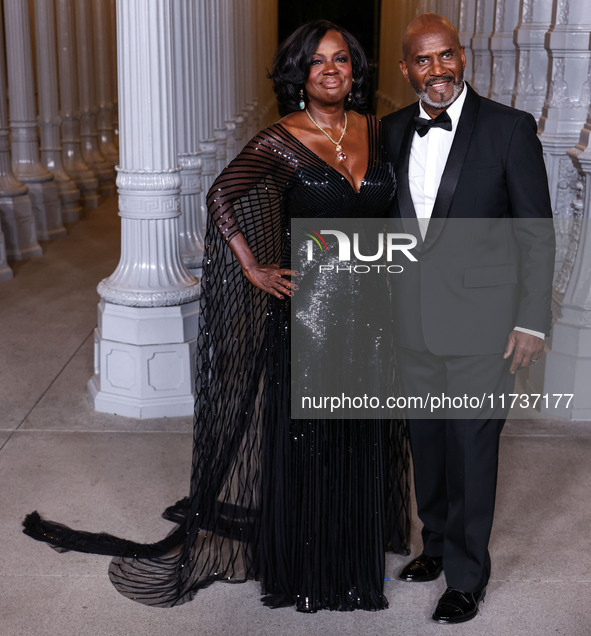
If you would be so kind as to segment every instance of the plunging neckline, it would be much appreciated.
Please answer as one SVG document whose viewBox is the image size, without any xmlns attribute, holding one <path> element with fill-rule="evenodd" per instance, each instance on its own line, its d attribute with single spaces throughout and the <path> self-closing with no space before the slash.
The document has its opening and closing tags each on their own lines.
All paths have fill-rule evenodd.
<svg viewBox="0 0 591 636">
<path fill-rule="evenodd" d="M 357 191 L 355 184 L 350 181 L 347 177 L 305 144 L 293 134 L 282 124 L 278 122 L 275 125 L 280 127 L 284 131 L 308 152 L 315 156 L 321 162 L 344 180 L 355 195 L 359 195 L 366 182 L 366 178 L 371 168 L 372 161 L 370 155 L 370 124 L 368 115 L 365 115 L 368 137 L 368 155 L 367 166 L 359 187 Z"/>
</svg>

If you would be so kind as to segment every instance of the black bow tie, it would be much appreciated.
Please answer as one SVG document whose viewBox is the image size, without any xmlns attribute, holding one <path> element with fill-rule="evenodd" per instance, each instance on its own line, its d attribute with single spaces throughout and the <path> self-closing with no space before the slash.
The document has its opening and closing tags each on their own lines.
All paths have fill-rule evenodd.
<svg viewBox="0 0 591 636">
<path fill-rule="evenodd" d="M 433 119 L 427 119 L 416 116 L 414 119 L 416 132 L 422 137 L 426 135 L 432 127 L 438 127 L 448 131 L 452 131 L 452 122 L 450 117 L 445 110 Z"/>
</svg>

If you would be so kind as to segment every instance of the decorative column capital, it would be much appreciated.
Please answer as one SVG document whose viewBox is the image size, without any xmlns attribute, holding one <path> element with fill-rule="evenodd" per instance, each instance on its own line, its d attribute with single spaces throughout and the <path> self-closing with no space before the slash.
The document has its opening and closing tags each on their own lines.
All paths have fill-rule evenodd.
<svg viewBox="0 0 591 636">
<path fill-rule="evenodd" d="M 116 182 L 119 189 L 119 212 L 121 217 L 132 219 L 170 219 L 178 217 L 180 213 L 179 192 L 180 194 L 181 180 L 180 169 L 174 169 L 159 171 L 148 171 L 126 170 L 116 166 L 117 178 Z"/>
<path fill-rule="evenodd" d="M 181 167 L 181 193 L 183 196 L 194 195 L 199 195 L 202 191 L 202 182 L 201 178 L 202 170 L 202 158 L 200 152 L 194 153 L 179 154 L 179 163 Z"/>
</svg>

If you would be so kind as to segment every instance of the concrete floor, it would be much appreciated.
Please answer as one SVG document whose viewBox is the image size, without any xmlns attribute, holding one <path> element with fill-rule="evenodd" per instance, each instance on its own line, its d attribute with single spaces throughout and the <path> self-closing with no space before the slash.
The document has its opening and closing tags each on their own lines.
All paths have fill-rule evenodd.
<svg viewBox="0 0 591 636">
<path fill-rule="evenodd" d="M 269 610 L 260 604 L 258 583 L 235 585 L 218 583 L 199 593 L 194 601 L 174 609 L 153 609 L 127 600 L 116 592 L 107 578 L 108 557 L 71 553 L 59 554 L 21 534 L 20 521 L 31 509 L 80 529 L 103 530 L 140 541 L 161 539 L 171 526 L 160 518 L 161 510 L 187 493 L 191 448 L 191 419 L 181 418 L 143 421 L 95 413 L 86 396 L 86 383 L 93 371 L 92 333 L 96 322 L 96 284 L 115 269 L 119 253 L 119 223 L 113 198 L 69 228 L 67 237 L 43 245 L 43 258 L 12 264 L 15 277 L 0 284 L 0 536 L 4 537 L 0 558 L 0 633 L 7 636 L 25 635 L 96 636 L 123 635 L 320 634 L 324 636 L 385 633 L 418 636 L 449 633 L 494 636 L 591 635 L 591 424 L 529 420 L 509 422 L 502 437 L 498 506 L 491 545 L 493 570 L 487 598 L 476 620 L 452 628 L 431 623 L 429 617 L 445 585 L 443 579 L 425 584 L 409 584 L 394 580 L 385 584 L 391 609 L 379 612 L 299 614 L 292 609 Z M 386 566 L 392 578 L 407 559 L 391 555 Z M 414 526 L 415 551 L 418 532 Z"/>
</svg>

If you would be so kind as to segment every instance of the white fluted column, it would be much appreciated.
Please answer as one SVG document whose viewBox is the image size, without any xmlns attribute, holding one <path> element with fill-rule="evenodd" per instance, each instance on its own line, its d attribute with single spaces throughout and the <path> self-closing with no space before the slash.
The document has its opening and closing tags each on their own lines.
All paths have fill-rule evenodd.
<svg viewBox="0 0 591 636">
<path fill-rule="evenodd" d="M 34 0 L 37 74 L 37 82 L 41 161 L 45 168 L 53 174 L 58 190 L 61 206 L 63 221 L 74 222 L 78 220 L 82 209 L 80 201 L 80 190 L 66 172 L 62 162 L 62 148 L 60 138 L 61 119 L 59 114 L 58 93 L 58 83 L 54 4 L 45 0 Z"/>
<path fill-rule="evenodd" d="M 217 150 L 214 132 L 214 111 L 217 102 L 221 101 L 221 95 L 214 90 L 219 89 L 219 78 L 215 80 L 211 75 L 220 75 L 213 72 L 219 62 L 214 50 L 216 35 L 212 23 L 210 2 L 204 1 L 197 4 L 198 21 L 200 32 L 197 62 L 197 72 L 201 85 L 209 87 L 207 91 L 201 91 L 199 105 L 197 111 L 200 140 L 199 146 L 200 150 L 202 167 L 202 184 L 203 194 L 207 193 L 219 171 L 216 159 Z M 205 196 L 202 196 L 202 207 L 205 215 Z"/>
<path fill-rule="evenodd" d="M 261 48 L 260 52 L 261 66 L 262 72 L 259 73 L 259 93 L 261 96 L 261 127 L 268 125 L 278 119 L 278 110 L 276 98 L 273 88 L 272 82 L 267 78 L 267 70 L 272 69 L 273 58 L 278 42 L 278 4 L 277 0 L 259 0 L 259 17 L 262 13 L 262 21 L 265 26 L 265 37 L 261 39 L 260 44 Z"/>
<path fill-rule="evenodd" d="M 11 269 L 8 264 L 6 252 L 4 235 L 0 225 L 0 282 L 12 278 L 13 274 Z"/>
<path fill-rule="evenodd" d="M 591 396 L 588 389 L 591 381 L 591 151 L 588 144 L 591 131 L 591 113 L 589 43 L 591 32 L 591 7 L 586 3 L 575 0 L 564 2 L 559 0 L 555 12 L 556 25 L 548 35 L 546 41 L 552 61 L 552 67 L 559 75 L 552 78 L 541 124 L 545 127 L 542 136 L 555 199 L 555 215 L 557 219 L 557 272 L 554 285 L 557 319 L 553 330 L 551 348 L 545 367 L 544 390 L 575 393 L 569 406 L 563 405 L 556 414 L 573 419 L 591 419 Z M 580 119 L 584 107 L 586 114 L 576 145 L 568 150 L 568 156 L 560 155 L 570 140 L 573 128 Z M 586 75 L 580 75 L 586 66 L 588 70 Z M 563 132 L 562 144 L 558 137 Z"/>
<path fill-rule="evenodd" d="M 457 25 L 460 42 L 465 48 L 466 64 L 465 77 L 468 81 L 472 81 L 473 71 L 473 53 L 471 47 L 471 41 L 475 31 L 476 5 L 475 0 L 460 0 L 459 7 L 458 23 Z"/>
<path fill-rule="evenodd" d="M 515 82 L 516 49 L 513 41 L 514 33 L 519 17 L 519 0 L 496 0 L 494 23 L 494 31 L 490 39 L 490 47 L 492 59 L 492 84 L 490 97 L 494 100 L 507 105 L 512 105 Z"/>
<path fill-rule="evenodd" d="M 556 0 L 553 18 L 554 22 L 546 37 L 545 44 L 549 54 L 550 84 L 539 124 L 549 179 L 554 215 L 559 218 L 568 218 L 572 216 L 571 204 L 576 195 L 577 172 L 565 151 L 577 143 L 580 131 L 584 123 L 590 101 L 590 82 L 589 77 L 590 57 L 589 42 L 591 31 L 591 4 L 586 0 Z"/>
<path fill-rule="evenodd" d="M 193 412 L 193 369 L 192 361 L 197 335 L 199 283 L 183 266 L 179 254 L 178 225 L 181 176 L 177 164 L 177 148 L 175 131 L 172 0 L 127 0 L 117 3 L 118 68 L 120 119 L 120 166 L 117 179 L 120 214 L 122 218 L 122 249 L 120 262 L 114 273 L 97 286 L 100 296 L 98 328 L 95 337 L 95 376 L 89 381 L 89 392 L 97 410 L 139 417 L 157 417 L 189 414 Z"/>
<path fill-rule="evenodd" d="M 265 7 L 265 13 L 268 17 L 267 29 L 269 34 L 266 43 L 266 68 L 272 69 L 272 62 L 275 51 L 277 47 L 278 37 L 278 0 L 267 0 L 268 6 Z M 271 82 L 266 81 L 266 73 L 262 73 L 265 84 L 267 97 L 267 103 L 265 125 L 277 120 L 278 118 L 278 109 L 275 94 Z"/>
<path fill-rule="evenodd" d="M 241 74 L 235 83 L 234 114 L 234 119 L 237 123 L 236 130 L 237 151 L 243 147 L 249 137 L 250 114 L 247 107 L 246 86 L 249 80 L 249 73 L 251 69 L 249 66 L 245 66 L 245 72 Z M 236 0 L 231 0 L 237 5 L 234 10 L 236 18 L 234 24 L 234 40 L 228 50 L 229 55 L 233 55 L 234 64 L 239 63 L 239 60 L 248 60 L 248 54 L 247 50 L 248 42 L 248 37 L 245 37 L 245 28 L 247 20 L 247 5 Z"/>
<path fill-rule="evenodd" d="M 447 18 L 457 27 L 458 23 L 458 15 L 459 11 L 458 4 L 458 0 L 437 0 L 435 4 L 435 11 L 441 15 Z"/>
<path fill-rule="evenodd" d="M 229 39 L 231 35 L 227 30 L 228 13 L 230 0 L 208 0 L 206 10 L 209 26 L 208 34 L 210 74 L 210 97 L 212 105 L 213 119 L 213 136 L 216 152 L 216 173 L 220 172 L 225 166 L 227 162 L 227 141 L 228 131 L 226 125 L 224 108 L 228 94 L 228 83 L 241 74 L 217 72 L 217 70 L 230 68 L 231 62 L 229 51 Z"/>
<path fill-rule="evenodd" d="M 255 111 L 257 103 L 254 93 L 254 85 L 257 70 L 255 66 L 255 59 L 253 53 L 253 49 L 255 45 L 255 39 L 252 34 L 256 32 L 256 25 L 254 25 L 252 13 L 253 9 L 253 2 L 247 2 L 242 7 L 242 15 L 240 39 L 238 41 L 242 46 L 243 58 L 246 62 L 246 71 L 242 83 L 242 89 L 240 97 L 241 101 L 240 107 L 244 118 L 244 129 L 245 127 L 242 146 L 257 132 L 256 125 L 256 115 Z"/>
<path fill-rule="evenodd" d="M 259 130 L 263 127 L 261 115 L 264 102 L 262 98 L 264 94 L 259 88 L 259 78 L 266 70 L 270 70 L 270 65 L 261 57 L 260 41 L 264 38 L 264 34 L 261 33 L 259 37 L 251 37 L 248 39 L 250 48 L 251 64 L 251 76 L 249 86 L 249 100 L 253 108 L 251 123 L 251 137 Z M 253 0 L 250 5 L 250 26 L 251 32 L 259 33 L 259 30 L 263 28 L 263 24 L 259 22 L 259 10 L 260 0 Z"/>
<path fill-rule="evenodd" d="M 243 146 L 242 142 L 244 135 L 244 118 L 240 112 L 239 99 L 240 86 L 244 79 L 244 71 L 226 78 L 223 95 L 223 114 L 226 130 L 226 147 L 227 163 L 231 160 Z M 242 4 L 238 0 L 227 0 L 228 9 L 222 17 L 223 21 L 221 27 L 222 31 L 220 35 L 221 43 L 222 64 L 235 65 L 239 57 L 240 37 L 239 25 L 241 19 L 240 12 Z M 241 68 L 245 71 L 247 67 L 245 63 Z"/>
<path fill-rule="evenodd" d="M 113 46 L 111 40 L 115 38 L 115 32 L 111 32 L 111 18 L 110 13 L 111 9 L 109 0 L 92 0 L 92 11 L 94 32 L 95 52 L 96 86 L 98 110 L 97 119 L 97 126 L 99 150 L 111 166 L 118 164 L 119 156 L 114 140 L 113 119 L 112 77 L 114 73 L 115 61 L 112 56 Z"/>
<path fill-rule="evenodd" d="M 110 40 L 112 48 L 111 51 L 112 69 L 111 74 L 111 92 L 113 103 L 112 121 L 113 129 L 113 138 L 115 145 L 118 151 L 119 145 L 118 105 L 117 57 L 117 39 L 116 35 L 117 31 L 116 22 L 116 0 L 109 0 L 109 20 L 111 36 Z"/>
<path fill-rule="evenodd" d="M 115 195 L 115 174 L 112 166 L 100 151 L 97 124 L 98 105 L 96 93 L 96 74 L 94 60 L 96 47 L 93 36 L 92 21 L 92 6 L 88 0 L 76 0 L 75 7 L 78 62 L 79 98 L 80 114 L 80 134 L 83 157 L 99 181 L 99 194 L 105 197 L 109 197 Z"/>
<path fill-rule="evenodd" d="M 271 69 L 274 52 L 277 47 L 277 25 L 278 21 L 277 12 L 277 0 L 257 0 L 257 16 L 256 23 L 261 25 L 261 37 L 256 39 L 258 47 L 258 67 L 259 71 L 257 80 L 259 100 L 259 109 L 260 115 L 258 128 L 260 129 L 278 119 L 276 101 L 271 81 L 266 76 L 266 71 Z"/>
<path fill-rule="evenodd" d="M 8 264 L 5 238 L 2 228 L 5 224 L 16 234 L 16 225 L 13 210 L 15 205 L 9 206 L 5 211 L 5 200 L 13 205 L 13 197 L 5 197 L 3 191 L 15 185 L 27 189 L 21 184 L 17 184 L 11 170 L 8 146 L 8 138 L 4 69 L 4 50 L 2 16 L 0 11 L 0 281 L 9 280 L 13 275 L 12 271 Z M 31 208 L 30 219 L 34 237 L 34 225 Z"/>
<path fill-rule="evenodd" d="M 476 0 L 476 6 L 475 29 L 471 44 L 473 59 L 473 75 L 470 82 L 477 92 L 484 97 L 488 97 L 491 89 L 491 81 L 492 65 L 489 40 L 493 30 L 494 20 L 494 3 L 489 0 Z"/>
<path fill-rule="evenodd" d="M 78 71 L 76 45 L 76 38 L 73 0 L 56 0 L 56 21 L 58 41 L 58 57 L 60 102 L 62 121 L 62 132 L 63 164 L 67 172 L 75 182 L 81 193 L 83 206 L 87 208 L 96 208 L 99 202 L 98 189 L 98 180 L 83 158 L 80 136 L 80 118 L 78 88 Z"/>
<path fill-rule="evenodd" d="M 41 256 L 42 251 L 37 241 L 34 214 L 31 200 L 26 186 L 16 178 L 12 170 L 9 137 L 7 105 L 7 90 L 5 72 L 5 57 L 3 16 L 0 10 L 0 226 L 3 230 L 7 258 L 14 260 L 20 260 L 33 257 Z"/>
<path fill-rule="evenodd" d="M 570 237 L 569 248 L 555 279 L 555 297 L 560 303 L 557 319 L 553 328 L 550 351 L 545 364 L 543 382 L 543 393 L 570 393 L 575 394 L 569 404 L 564 401 L 555 409 L 545 409 L 552 416 L 583 420 L 591 420 L 591 328 L 591 149 L 588 144 L 591 133 L 591 106 L 585 123 L 577 145 L 568 152 L 578 174 L 577 195 L 572 205 L 572 217 L 566 224 L 565 230 Z"/>
<path fill-rule="evenodd" d="M 544 45 L 545 36 L 551 24 L 552 16 L 553 0 L 522 0 L 520 17 L 520 21 L 515 31 L 515 40 L 517 48 L 517 62 L 518 72 L 515 85 L 515 95 L 513 105 L 517 108 L 528 111 L 538 120 L 541 114 L 547 90 L 548 62 L 548 53 Z"/>
<path fill-rule="evenodd" d="M 430 12 L 438 12 L 437 0 L 419 0 L 419 7 L 417 13 L 418 14 Z"/>
<path fill-rule="evenodd" d="M 11 134 L 13 170 L 18 179 L 27 185 L 33 208 L 38 239 L 49 240 L 65 235 L 66 231 L 63 225 L 57 187 L 52 175 L 40 162 L 37 126 L 31 38 L 28 0 L 4 0 L 4 17 L 5 21 L 9 100 L 9 113 Z"/>
<path fill-rule="evenodd" d="M 175 0 L 173 5 L 174 21 L 174 67 L 176 71 L 176 91 L 174 103 L 176 108 L 176 136 L 179 162 L 181 169 L 181 191 L 180 195 L 181 215 L 179 219 L 179 240 L 181 257 L 185 267 L 195 275 L 201 276 L 205 222 L 202 206 L 201 158 L 199 150 L 199 121 L 197 113 L 208 92 L 204 87 L 198 67 L 199 43 L 200 36 L 197 7 L 194 0 Z M 202 5 L 206 0 L 198 0 Z"/>
</svg>

